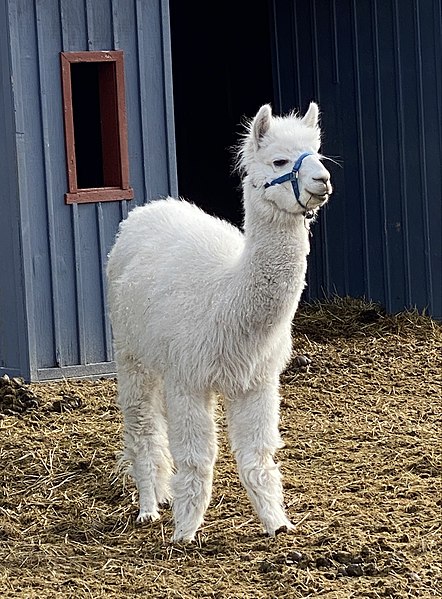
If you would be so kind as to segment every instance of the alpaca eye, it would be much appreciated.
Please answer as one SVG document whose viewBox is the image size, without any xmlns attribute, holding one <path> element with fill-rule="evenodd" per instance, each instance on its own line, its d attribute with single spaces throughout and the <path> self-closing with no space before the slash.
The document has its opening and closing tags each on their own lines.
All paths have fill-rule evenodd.
<svg viewBox="0 0 442 599">
<path fill-rule="evenodd" d="M 280 159 L 278 160 L 274 160 L 273 163 L 274 166 L 279 168 L 284 166 L 287 165 L 289 161 L 285 159 Z"/>
</svg>

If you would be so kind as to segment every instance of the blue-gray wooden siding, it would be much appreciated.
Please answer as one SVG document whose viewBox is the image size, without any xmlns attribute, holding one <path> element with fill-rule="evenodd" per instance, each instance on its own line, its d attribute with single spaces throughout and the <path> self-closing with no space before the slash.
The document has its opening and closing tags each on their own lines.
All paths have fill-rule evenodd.
<svg viewBox="0 0 442 599">
<path fill-rule="evenodd" d="M 14 108 L 11 87 L 12 79 L 6 2 L 2 1 L 0 5 L 0 163 L 0 193 L 1 207 L 0 230 L 0 373 L 8 366 L 8 372 L 14 375 L 21 374 L 22 357 L 27 355 L 23 280 L 22 273 L 19 233 L 19 216 L 17 166 L 17 158 L 15 144 L 15 135 Z"/>
<path fill-rule="evenodd" d="M 0 11 L 1 56 L 3 64 L 0 97 L 0 134 L 3 138 L 0 165 L 3 221 L 0 250 L 9 260 L 1 261 L 0 326 L 0 372 L 18 373 L 33 380 L 113 373 L 111 328 L 106 313 L 105 262 L 120 221 L 133 206 L 177 190 L 174 142 L 168 2 L 161 0 L 2 0 Z M 64 194 L 67 189 L 59 55 L 61 51 L 108 50 L 124 50 L 129 149 L 130 183 L 135 193 L 135 201 L 64 205 Z"/>
<path fill-rule="evenodd" d="M 310 99 L 317 99 L 323 111 L 324 152 L 341 162 L 342 169 L 330 164 L 336 190 L 314 231 L 307 297 L 314 298 L 332 294 L 362 296 L 381 302 L 390 312 L 416 306 L 438 318 L 442 318 L 441 252 L 442 162 L 441 139 L 442 85 L 442 55 L 441 0 L 273 0 L 275 19 L 275 63 L 277 94 L 280 109 L 286 110 L 294 106 L 306 108 Z"/>
</svg>

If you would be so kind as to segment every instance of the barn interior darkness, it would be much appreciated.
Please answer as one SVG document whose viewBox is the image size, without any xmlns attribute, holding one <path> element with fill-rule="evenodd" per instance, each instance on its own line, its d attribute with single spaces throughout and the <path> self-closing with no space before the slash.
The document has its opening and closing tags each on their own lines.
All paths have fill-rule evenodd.
<svg viewBox="0 0 442 599">
<path fill-rule="evenodd" d="M 103 144 L 100 123 L 101 119 L 100 110 L 99 75 L 99 63 L 90 62 L 80 63 L 71 64 L 72 98 L 72 106 L 75 136 L 75 151 L 78 188 L 98 188 L 104 186 L 102 148 Z"/>
<path fill-rule="evenodd" d="M 270 12 L 268 0 L 223 1 L 214 4 L 206 1 L 184 2 L 180 0 L 170 0 L 174 98 L 178 178 L 179 195 L 198 205 L 208 212 L 240 225 L 242 221 L 241 194 L 239 178 L 232 173 L 232 146 L 237 143 L 243 118 L 253 116 L 262 104 L 273 100 Z"/>
</svg>

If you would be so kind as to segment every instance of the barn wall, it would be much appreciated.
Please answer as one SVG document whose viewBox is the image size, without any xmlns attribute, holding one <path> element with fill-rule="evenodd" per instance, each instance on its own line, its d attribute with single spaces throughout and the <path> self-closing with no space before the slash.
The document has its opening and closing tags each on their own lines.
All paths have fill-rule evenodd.
<svg viewBox="0 0 442 599">
<path fill-rule="evenodd" d="M 337 159 L 343 168 L 327 163 L 333 174 L 335 193 L 315 228 L 307 297 L 314 298 L 332 294 L 362 296 L 381 302 L 390 312 L 416 306 L 438 318 L 442 317 L 441 280 L 441 116 L 442 104 L 441 81 L 441 0 L 274 0 L 277 95 L 280 109 L 286 110 L 294 106 L 305 110 L 310 99 L 317 99 L 323 111 L 324 153 Z"/>
<path fill-rule="evenodd" d="M 167 2 L 162 0 L 56 0 L 10 0 L 8 4 L 13 74 L 15 78 L 14 107 L 16 114 L 16 140 L 21 221 L 21 234 L 30 356 L 29 377 L 35 380 L 64 376 L 94 375 L 114 372 L 110 323 L 106 314 L 106 288 L 104 272 L 107 254 L 113 242 L 119 222 L 132 207 L 159 196 L 176 192 L 176 172 L 174 159 L 171 81 Z M 129 148 L 130 183 L 135 193 L 135 200 L 94 204 L 64 205 L 64 194 L 67 190 L 59 52 L 64 51 L 107 50 L 120 49 L 124 51 Z"/>
</svg>

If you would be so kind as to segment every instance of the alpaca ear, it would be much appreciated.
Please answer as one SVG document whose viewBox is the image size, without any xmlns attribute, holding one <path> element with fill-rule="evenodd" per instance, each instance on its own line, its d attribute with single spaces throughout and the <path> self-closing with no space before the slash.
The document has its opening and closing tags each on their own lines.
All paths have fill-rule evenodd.
<svg viewBox="0 0 442 599">
<path fill-rule="evenodd" d="M 302 119 L 302 122 L 309 127 L 315 128 L 318 126 L 319 118 L 319 107 L 315 102 L 311 102 L 307 111 Z"/>
<path fill-rule="evenodd" d="M 261 106 L 253 121 L 252 128 L 253 139 L 256 151 L 259 147 L 262 139 L 269 129 L 272 116 L 271 106 L 268 104 Z"/>
</svg>

